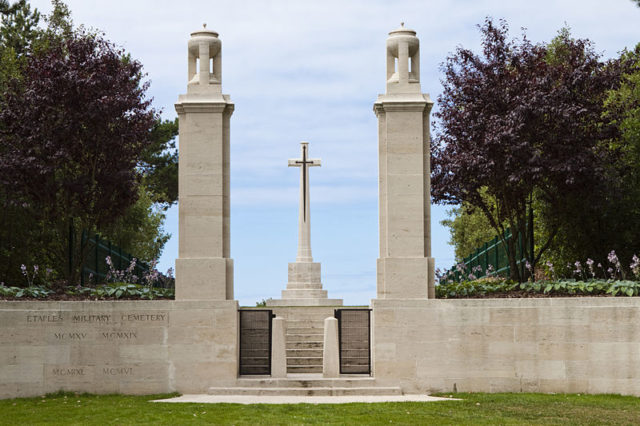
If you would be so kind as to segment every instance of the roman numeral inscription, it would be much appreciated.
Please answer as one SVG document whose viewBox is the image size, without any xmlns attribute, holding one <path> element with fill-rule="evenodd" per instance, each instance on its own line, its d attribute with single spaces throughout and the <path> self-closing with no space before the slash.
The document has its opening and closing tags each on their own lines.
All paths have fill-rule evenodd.
<svg viewBox="0 0 640 426">
<path fill-rule="evenodd" d="M 131 367 L 106 367 L 101 371 L 103 371 L 103 375 L 116 376 L 128 376 L 133 374 L 133 368 Z"/>
<path fill-rule="evenodd" d="M 85 374 L 84 368 L 53 368 L 52 372 L 54 376 L 84 376 Z"/>
<path fill-rule="evenodd" d="M 132 340 L 137 339 L 137 332 L 133 331 L 115 331 L 113 332 L 102 332 L 101 335 L 104 339 L 111 340 Z"/>
<path fill-rule="evenodd" d="M 78 341 L 83 340 L 87 337 L 87 333 L 81 332 L 62 332 L 58 333 L 54 333 L 55 338 L 58 340 L 71 340 Z"/>
</svg>

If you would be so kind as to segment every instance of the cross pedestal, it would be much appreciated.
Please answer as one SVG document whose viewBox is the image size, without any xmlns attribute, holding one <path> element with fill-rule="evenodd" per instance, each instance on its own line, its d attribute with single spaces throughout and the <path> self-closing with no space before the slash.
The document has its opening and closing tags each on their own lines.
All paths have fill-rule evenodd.
<svg viewBox="0 0 640 426">
<path fill-rule="evenodd" d="M 308 142 L 301 142 L 301 158 L 289 160 L 288 167 L 300 167 L 300 193 L 298 235 L 298 248 L 296 261 L 288 264 L 288 281 L 286 289 L 282 291 L 282 299 L 270 299 L 266 301 L 267 306 L 341 306 L 343 303 L 342 299 L 328 299 L 327 291 L 322 289 L 321 276 L 321 266 L 319 262 L 313 262 L 310 240 L 310 218 L 309 177 L 309 167 L 321 167 L 321 159 L 308 159 Z"/>
</svg>

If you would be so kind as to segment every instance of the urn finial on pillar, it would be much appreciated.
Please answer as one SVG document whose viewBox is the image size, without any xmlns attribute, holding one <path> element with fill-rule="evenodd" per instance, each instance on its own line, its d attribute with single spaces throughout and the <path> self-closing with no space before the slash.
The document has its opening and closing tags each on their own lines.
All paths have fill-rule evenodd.
<svg viewBox="0 0 640 426">
<path fill-rule="evenodd" d="M 399 28 L 390 32 L 386 43 L 387 51 L 387 93 L 420 93 L 420 70 L 419 41 L 414 30 L 408 29 L 404 27 L 404 21 Z"/>
<path fill-rule="evenodd" d="M 205 22 L 202 29 L 193 32 L 188 43 L 188 93 L 205 92 L 212 91 L 221 93 L 221 42 L 218 37 L 218 33 L 214 31 L 207 29 Z"/>
</svg>

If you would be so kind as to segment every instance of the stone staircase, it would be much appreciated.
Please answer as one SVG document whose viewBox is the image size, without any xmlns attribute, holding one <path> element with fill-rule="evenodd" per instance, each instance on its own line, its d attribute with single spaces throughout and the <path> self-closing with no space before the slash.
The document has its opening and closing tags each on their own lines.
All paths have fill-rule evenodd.
<svg viewBox="0 0 640 426">
<path fill-rule="evenodd" d="M 322 373 L 323 365 L 323 348 L 324 326 L 324 318 L 320 319 L 294 320 L 287 321 L 286 349 L 287 355 L 287 373 Z"/>
<path fill-rule="evenodd" d="M 287 332 L 286 337 L 287 373 L 322 373 L 323 353 L 324 323 L 325 318 L 334 316 L 334 307 L 273 307 L 273 312 L 278 316 L 286 319 Z"/>
<path fill-rule="evenodd" d="M 269 378 L 257 376 L 245 376 L 237 380 L 236 387 L 213 387 L 207 392 L 211 395 L 242 395 L 265 396 L 344 396 L 399 395 L 403 394 L 400 387 L 386 387 L 376 386 L 375 378 L 358 376 L 327 379 L 323 378 L 321 374 L 288 374 L 288 378 Z"/>
<path fill-rule="evenodd" d="M 208 393 L 212 395 L 289 396 L 387 396 L 403 394 L 400 387 L 389 387 L 377 385 L 374 377 L 359 374 L 342 375 L 338 378 L 323 378 L 323 361 L 324 319 L 334 316 L 334 306 L 270 306 L 269 309 L 278 317 L 285 319 L 286 333 L 287 378 L 272 378 L 268 376 L 240 376 L 233 385 L 226 387 L 210 387 Z"/>
</svg>

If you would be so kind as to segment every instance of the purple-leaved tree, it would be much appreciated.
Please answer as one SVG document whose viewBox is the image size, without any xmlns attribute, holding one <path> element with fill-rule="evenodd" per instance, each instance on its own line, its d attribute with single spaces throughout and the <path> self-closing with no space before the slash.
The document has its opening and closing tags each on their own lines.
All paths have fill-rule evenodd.
<svg viewBox="0 0 640 426">
<path fill-rule="evenodd" d="M 149 83 L 143 82 L 142 65 L 98 34 L 92 34 L 80 30 L 28 56 L 21 81 L 10 81 L 0 109 L 0 183 L 18 198 L 25 200 L 43 216 L 45 226 L 50 226 L 56 234 L 56 256 L 59 272 L 65 271 L 70 284 L 77 281 L 80 267 L 86 254 L 86 248 L 81 245 L 79 229 L 93 231 L 112 223 L 136 201 L 139 173 L 136 167 L 142 151 L 149 145 L 150 131 L 158 115 L 145 95 Z M 73 247 L 73 260 L 69 263 L 69 247 Z"/>
<path fill-rule="evenodd" d="M 460 47 L 442 64 L 444 92 L 438 97 L 439 110 L 435 114 L 436 132 L 432 146 L 432 196 L 434 201 L 443 204 L 468 204 L 483 212 L 508 249 L 511 279 L 524 280 L 516 264 L 515 251 L 516 238 L 504 241 L 506 227 L 523 235 L 528 258 L 533 260 L 533 267 L 552 242 L 560 224 L 548 223 L 550 231 L 543 241 L 537 241 L 536 253 L 530 253 L 527 220 L 528 205 L 534 198 L 553 211 L 562 211 L 564 197 L 588 192 L 591 184 L 602 177 L 599 143 L 609 130 L 602 122 L 601 115 L 606 92 L 617 84 L 619 77 L 614 66 L 602 62 L 587 40 L 573 40 L 563 30 L 551 45 L 533 44 L 524 36 L 519 40 L 508 40 L 508 25 L 502 20 L 498 25 L 488 18 L 482 28 L 482 54 Z"/>
</svg>

